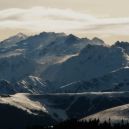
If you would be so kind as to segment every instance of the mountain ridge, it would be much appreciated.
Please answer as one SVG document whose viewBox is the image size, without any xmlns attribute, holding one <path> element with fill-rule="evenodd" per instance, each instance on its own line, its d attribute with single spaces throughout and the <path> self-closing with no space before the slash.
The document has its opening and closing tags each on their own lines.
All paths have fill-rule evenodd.
<svg viewBox="0 0 129 129">
<path fill-rule="evenodd" d="M 10 82 L 10 85 L 16 85 L 26 87 L 28 86 L 28 90 L 25 89 L 26 92 L 29 91 L 29 85 L 31 85 L 35 89 L 30 92 L 33 93 L 37 93 L 39 90 L 39 93 L 47 92 L 53 92 L 53 90 L 60 91 L 60 87 L 64 85 L 68 85 L 71 83 L 75 82 L 75 87 L 77 86 L 76 82 L 86 81 L 92 81 L 92 79 L 101 77 L 108 74 L 121 68 L 128 66 L 128 57 L 129 49 L 125 46 L 128 46 L 128 43 L 118 42 L 111 46 L 106 45 L 102 40 L 96 37 L 91 40 L 84 38 L 79 38 L 72 34 L 66 35 L 65 33 L 43 32 L 33 36 L 25 36 L 21 33 L 17 34 L 17 37 L 27 37 L 24 39 L 19 41 L 12 43 L 12 40 L 10 43 L 5 40 L 1 47 L 0 45 L 0 68 L 1 66 L 0 80 L 5 80 Z M 41 79 L 44 83 L 47 79 L 49 81 L 51 86 L 42 87 L 40 81 L 34 82 L 36 81 L 27 82 L 30 76 L 37 78 Z M 16 91 L 25 91 L 20 88 L 20 89 Z M 20 83 L 25 81 L 25 85 Z M 16 72 L 13 74 L 12 74 L 14 70 Z M 105 90 L 107 89 L 102 89 Z"/>
</svg>

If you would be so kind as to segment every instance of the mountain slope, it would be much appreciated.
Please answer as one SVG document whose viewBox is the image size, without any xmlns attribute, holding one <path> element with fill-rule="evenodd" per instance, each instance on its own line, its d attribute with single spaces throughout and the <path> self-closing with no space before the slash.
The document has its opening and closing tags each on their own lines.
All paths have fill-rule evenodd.
<svg viewBox="0 0 129 129">
<path fill-rule="evenodd" d="M 46 125 L 54 124 L 55 122 L 51 117 L 46 111 L 44 107 L 37 102 L 30 101 L 26 96 L 27 95 L 17 94 L 14 96 L 8 96 L 4 95 L 0 97 L 0 128 L 5 129 L 11 128 L 18 129 L 16 128 L 23 129 L 29 126 L 36 125 L 43 125 L 48 126 Z"/>
<path fill-rule="evenodd" d="M 124 105 L 108 109 L 95 114 L 82 119 L 80 120 L 93 120 L 91 119 L 95 120 L 93 119 L 98 119 L 98 117 L 101 122 L 108 121 L 109 121 L 110 118 L 111 122 L 116 123 L 118 123 L 122 121 L 123 119 L 125 123 L 126 122 L 129 122 L 129 114 L 128 116 L 129 108 L 129 104 L 125 104 L 127 105 Z"/>
<path fill-rule="evenodd" d="M 9 57 L 11 56 L 4 58 L 0 59 L 0 79 L 3 80 L 9 80 L 7 81 L 15 82 L 22 79 L 31 74 L 36 73 L 36 70 L 37 72 L 39 67 L 40 69 L 40 65 L 35 62 L 32 60 L 30 60 L 26 58 L 22 55 L 15 55 L 17 56 L 13 56 Z"/>
<path fill-rule="evenodd" d="M 77 81 L 85 81 L 98 77 L 100 77 L 109 73 L 115 70 L 119 69 L 128 65 L 128 55 L 124 52 L 122 48 L 118 47 L 112 47 L 93 45 L 94 46 L 89 45 L 83 49 L 79 55 L 71 58 L 64 62 L 60 64 L 56 64 L 51 67 L 48 68 L 43 74 L 46 79 L 48 78 L 52 81 L 56 81 L 60 83 L 60 85 L 62 85 Z"/>
<path fill-rule="evenodd" d="M 24 40 L 28 38 L 28 36 L 22 33 L 19 33 L 15 35 L 10 37 L 9 38 L 4 40 L 0 42 L 0 48 L 4 49 L 5 47 L 6 49 L 14 46 L 17 44 L 15 43 L 17 43 Z M 3 49 L 3 51 L 4 51 L 4 50 Z"/>
<path fill-rule="evenodd" d="M 72 93 L 81 92 L 91 92 L 95 91 L 93 92 L 106 91 L 128 91 L 129 89 L 129 68 L 127 67 L 123 68 L 121 68 L 115 71 L 109 73 L 101 77 L 96 78 L 92 79 L 89 81 L 82 81 L 74 82 L 64 85 L 59 88 L 56 89 L 55 92 L 68 92 Z"/>
</svg>

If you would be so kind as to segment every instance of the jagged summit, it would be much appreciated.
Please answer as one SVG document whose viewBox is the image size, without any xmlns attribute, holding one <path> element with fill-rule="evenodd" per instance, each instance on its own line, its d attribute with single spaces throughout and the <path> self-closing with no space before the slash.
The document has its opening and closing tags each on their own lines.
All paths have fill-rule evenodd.
<svg viewBox="0 0 129 129">
<path fill-rule="evenodd" d="M 9 43 L 13 43 L 13 44 L 21 41 L 27 39 L 28 36 L 22 33 L 17 33 L 17 34 L 6 39 L 0 42 L 3 43 L 7 43 L 5 44 Z"/>
<path fill-rule="evenodd" d="M 119 47 L 123 49 L 123 51 L 129 55 L 129 43 L 127 42 L 122 41 L 118 41 L 111 47 Z"/>
<path fill-rule="evenodd" d="M 128 42 L 118 41 L 112 46 L 124 47 L 123 48 L 129 47 L 129 43 Z"/>
<path fill-rule="evenodd" d="M 68 38 L 74 38 L 78 39 L 78 37 L 72 34 L 70 34 L 69 33 Z"/>
<path fill-rule="evenodd" d="M 63 33 L 59 32 L 61 33 L 51 32 L 47 32 L 45 31 L 40 33 L 36 36 L 38 36 L 51 35 L 66 36 L 68 36 L 66 34 L 62 32 Z"/>
<path fill-rule="evenodd" d="M 95 37 L 91 40 L 97 44 L 105 45 L 104 44 L 106 43 L 104 41 L 97 37 Z"/>
<path fill-rule="evenodd" d="M 15 35 L 15 36 L 22 37 L 29 37 L 25 34 L 20 32 Z"/>
</svg>

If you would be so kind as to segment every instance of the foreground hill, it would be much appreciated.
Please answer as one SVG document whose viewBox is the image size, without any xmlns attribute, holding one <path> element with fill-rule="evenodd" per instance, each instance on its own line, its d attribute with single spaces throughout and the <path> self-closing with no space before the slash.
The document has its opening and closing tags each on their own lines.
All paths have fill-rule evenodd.
<svg viewBox="0 0 129 129">
<path fill-rule="evenodd" d="M 112 107 L 118 106 L 129 103 L 129 99 L 128 92 L 99 92 L 91 92 L 87 93 L 69 94 L 55 94 L 37 95 L 25 94 L 5 95 L 1 95 L 0 100 L 0 114 L 1 112 L 0 119 L 0 128 L 9 127 L 19 127 L 18 124 L 22 124 L 24 126 L 20 126 L 21 128 L 24 127 L 23 128 L 27 125 L 38 125 L 36 124 L 43 125 L 52 125 L 53 123 L 57 123 L 68 119 L 75 118 L 80 119 L 84 117 Z"/>
<path fill-rule="evenodd" d="M 119 106 L 105 110 L 89 116 L 85 118 L 81 119 L 82 120 L 89 120 L 87 121 L 91 120 L 98 119 L 102 122 L 107 121 L 108 122 L 110 118 L 111 122 L 116 123 L 121 123 L 122 119 L 124 122 L 129 122 L 129 113 L 128 115 L 129 109 L 129 104 L 127 104 L 125 105 Z"/>
</svg>

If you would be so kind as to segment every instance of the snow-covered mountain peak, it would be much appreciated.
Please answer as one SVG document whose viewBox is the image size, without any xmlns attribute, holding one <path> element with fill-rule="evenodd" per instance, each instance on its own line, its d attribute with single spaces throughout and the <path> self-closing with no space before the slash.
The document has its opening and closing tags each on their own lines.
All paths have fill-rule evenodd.
<svg viewBox="0 0 129 129">
<path fill-rule="evenodd" d="M 129 43 L 127 42 L 122 42 L 118 41 L 111 47 L 118 47 L 123 49 L 124 53 L 127 53 L 125 54 L 129 55 Z"/>
<path fill-rule="evenodd" d="M 127 42 L 120 41 L 122 42 L 118 41 L 112 46 L 117 47 L 121 47 L 125 49 L 127 48 L 125 47 L 129 47 L 129 43 Z"/>
<path fill-rule="evenodd" d="M 72 34 L 71 34 L 67 36 L 66 39 L 66 43 L 74 43 L 80 40 L 79 38 Z"/>
<path fill-rule="evenodd" d="M 23 33 L 20 32 L 15 35 L 16 36 L 20 38 L 27 38 L 28 36 Z"/>
<path fill-rule="evenodd" d="M 6 39 L 1 42 L 2 43 L 14 43 L 19 42 L 26 39 L 28 36 L 22 33 L 19 33 Z"/>
<path fill-rule="evenodd" d="M 98 45 L 105 45 L 105 42 L 102 40 L 96 37 L 95 36 L 92 40 L 92 42 Z"/>
<path fill-rule="evenodd" d="M 46 31 L 42 32 L 39 34 L 41 36 L 46 36 L 44 35 L 49 36 L 47 35 L 51 36 L 49 35 L 53 36 L 51 35 L 60 36 L 68 36 L 64 33 L 60 33 L 50 32 L 44 32 Z M 39 35 L 37 35 L 37 36 L 38 36 Z"/>
<path fill-rule="evenodd" d="M 78 37 L 72 34 L 70 34 L 69 33 L 68 38 L 74 39 L 78 39 Z"/>
</svg>

